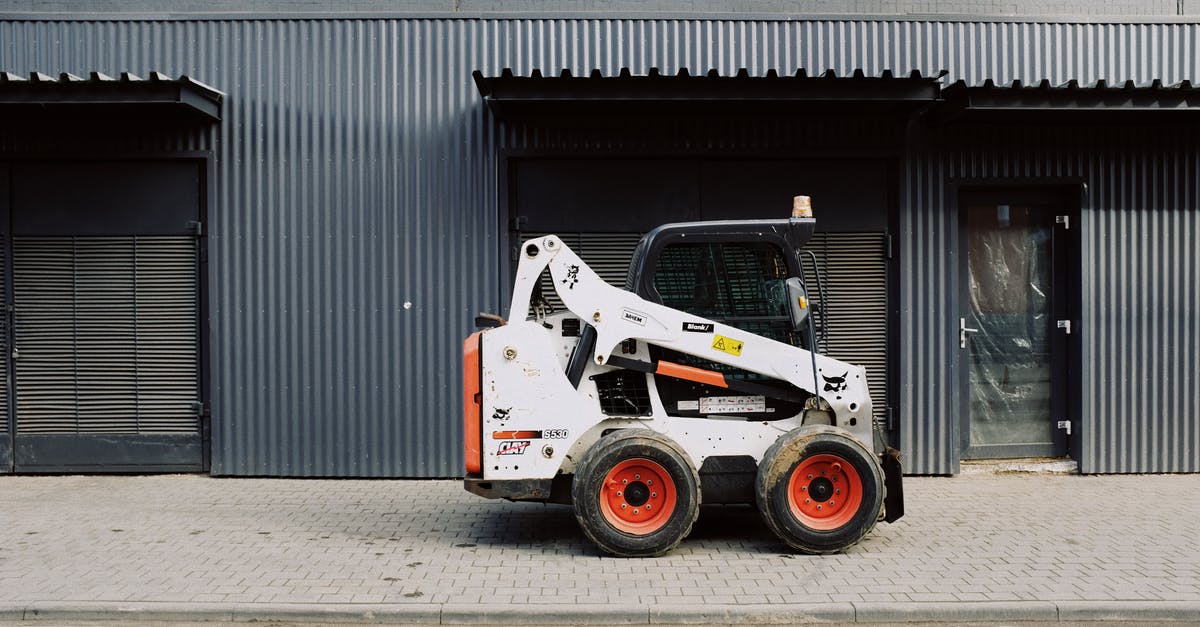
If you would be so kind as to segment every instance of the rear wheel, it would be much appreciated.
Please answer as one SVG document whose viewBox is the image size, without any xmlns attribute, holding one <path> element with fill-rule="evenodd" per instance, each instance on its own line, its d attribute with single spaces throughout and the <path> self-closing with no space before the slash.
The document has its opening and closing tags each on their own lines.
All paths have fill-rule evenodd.
<svg viewBox="0 0 1200 627">
<path fill-rule="evenodd" d="M 756 484 L 756 501 L 766 523 L 789 546 L 807 553 L 829 553 L 841 551 L 856 543 L 874 527 L 882 506 L 884 487 L 882 472 L 874 456 L 854 438 L 832 427 L 812 426 L 794 430 L 784 435 L 769 448 L 759 467 Z"/>
<path fill-rule="evenodd" d="M 675 442 L 660 434 L 644 429 L 628 429 L 614 432 L 600 439 L 589 449 L 576 469 L 572 489 L 575 515 L 585 534 L 604 551 L 622 557 L 644 557 L 660 555 L 674 548 L 690 531 L 698 515 L 700 498 L 698 473 Z"/>
</svg>

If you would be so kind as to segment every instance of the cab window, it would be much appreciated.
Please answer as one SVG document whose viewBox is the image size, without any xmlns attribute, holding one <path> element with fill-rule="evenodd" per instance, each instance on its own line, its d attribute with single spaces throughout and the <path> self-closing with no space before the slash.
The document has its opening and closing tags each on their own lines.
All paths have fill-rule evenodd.
<svg viewBox="0 0 1200 627">
<path fill-rule="evenodd" d="M 763 242 L 727 242 L 723 243 L 682 243 L 667 245 L 661 252 L 654 271 L 653 284 L 664 305 L 699 316 L 712 319 L 749 332 L 798 346 L 788 315 L 784 282 L 788 276 L 788 268 L 782 252 L 776 245 Z"/>
</svg>

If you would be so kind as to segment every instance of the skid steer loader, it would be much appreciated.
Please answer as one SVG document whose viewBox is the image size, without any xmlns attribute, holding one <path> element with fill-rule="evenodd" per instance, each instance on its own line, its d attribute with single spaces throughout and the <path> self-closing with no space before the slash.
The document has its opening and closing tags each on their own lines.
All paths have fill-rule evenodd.
<svg viewBox="0 0 1200 627">
<path fill-rule="evenodd" d="M 540 237 L 521 243 L 508 320 L 482 313 L 463 347 L 466 490 L 488 498 L 571 504 L 583 532 L 606 553 L 629 557 L 658 556 L 677 546 L 690 533 L 702 503 L 755 503 L 769 528 L 790 546 L 805 553 L 836 553 L 856 543 L 881 519 L 891 523 L 903 514 L 899 452 L 885 446 L 873 416 L 865 369 L 815 353 L 816 338 L 803 271 L 802 249 L 816 226 L 807 196 L 796 197 L 791 219 L 679 223 L 658 227 L 640 240 L 630 261 L 625 290 L 607 284 L 555 235 Z M 540 287 L 546 271 L 565 311 L 550 313 Z"/>
</svg>

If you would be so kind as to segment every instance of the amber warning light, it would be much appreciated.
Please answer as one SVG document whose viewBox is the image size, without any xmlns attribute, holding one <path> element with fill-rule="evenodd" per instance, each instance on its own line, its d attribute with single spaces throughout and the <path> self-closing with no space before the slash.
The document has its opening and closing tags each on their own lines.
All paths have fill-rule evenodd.
<svg viewBox="0 0 1200 627">
<path fill-rule="evenodd" d="M 800 195 L 793 198 L 792 218 L 812 218 L 813 216 L 811 202 L 811 198 L 808 196 Z"/>
</svg>

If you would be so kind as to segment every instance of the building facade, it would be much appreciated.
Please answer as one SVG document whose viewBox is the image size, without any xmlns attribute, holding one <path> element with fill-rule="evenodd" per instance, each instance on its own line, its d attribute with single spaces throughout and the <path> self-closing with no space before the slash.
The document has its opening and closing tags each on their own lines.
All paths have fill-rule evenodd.
<svg viewBox="0 0 1200 627">
<path fill-rule="evenodd" d="M 784 216 L 795 193 L 813 195 L 819 232 L 811 246 L 826 284 L 827 352 L 868 366 L 878 416 L 912 474 L 955 474 L 963 458 L 1071 457 L 1085 473 L 1200 471 L 1200 96 L 1200 7 L 1186 2 L 1105 4 L 1027 5 L 1021 15 L 950 16 L 949 9 L 1006 12 L 987 3 L 875 3 L 866 8 L 816 2 L 853 15 L 812 16 L 762 2 L 724 16 L 664 3 L 652 13 L 605 5 L 574 13 L 519 3 L 472 8 L 371 3 L 306 14 L 272 2 L 236 14 L 219 4 L 131 3 L 99 12 L 83 3 L 5 3 L 0 14 L 0 220 L 3 232 L 4 350 L 0 472 L 207 470 L 216 475 L 449 477 L 462 475 L 460 345 L 477 311 L 504 312 L 514 244 L 533 233 L 556 232 L 616 282 L 624 276 L 623 260 L 641 233 L 670 220 Z"/>
</svg>

